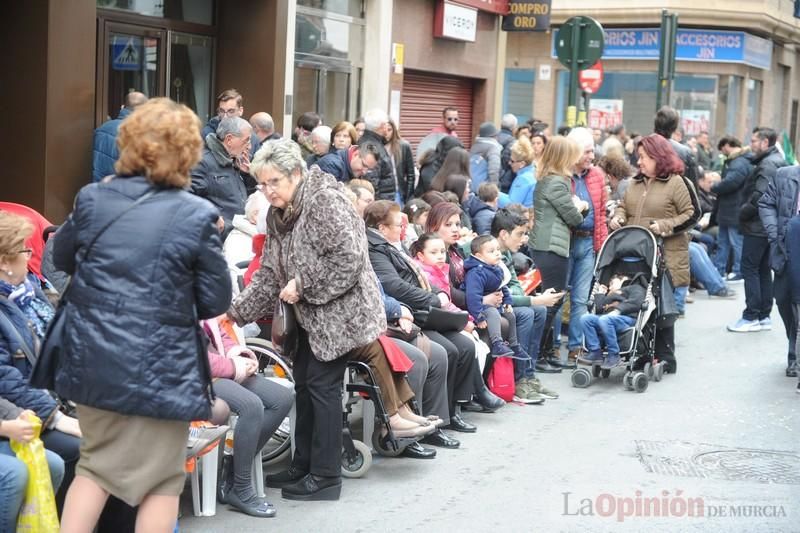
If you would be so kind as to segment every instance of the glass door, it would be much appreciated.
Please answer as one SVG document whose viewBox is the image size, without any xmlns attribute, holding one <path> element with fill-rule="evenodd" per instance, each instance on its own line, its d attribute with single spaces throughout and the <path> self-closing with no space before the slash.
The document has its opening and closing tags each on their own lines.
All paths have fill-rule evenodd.
<svg viewBox="0 0 800 533">
<path fill-rule="evenodd" d="M 102 57 L 99 62 L 97 119 L 102 122 L 110 118 L 116 118 L 127 94 L 132 91 L 140 91 L 149 97 L 165 95 L 166 34 L 164 30 L 126 24 L 106 22 L 103 29 L 104 44 L 100 49 Z"/>
</svg>

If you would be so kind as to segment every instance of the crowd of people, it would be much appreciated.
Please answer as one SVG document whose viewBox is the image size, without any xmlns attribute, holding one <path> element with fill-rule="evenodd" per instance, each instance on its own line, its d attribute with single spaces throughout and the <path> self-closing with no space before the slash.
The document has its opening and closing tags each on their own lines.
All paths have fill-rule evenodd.
<svg viewBox="0 0 800 533">
<path fill-rule="evenodd" d="M 720 138 L 715 155 L 706 132 L 690 139 L 680 133 L 678 112 L 666 106 L 656 113 L 653 134 L 629 136 L 622 125 L 606 131 L 561 127 L 555 136 L 544 122 L 504 115 L 499 126 L 484 122 L 469 150 L 458 136 L 458 108 L 445 107 L 431 147 L 422 153 L 402 138 L 397 124 L 381 109 L 370 110 L 357 120 L 328 125 L 312 111 L 299 116 L 291 139 L 280 138 L 270 115 L 261 111 L 245 120 L 242 96 L 232 88 L 218 95 L 216 115 L 203 127 L 192 110 L 168 100 L 131 92 L 119 117 L 96 130 L 93 182 L 78 193 L 73 213 L 57 231 L 40 215 L 22 206 L 0 203 L 0 502 L 0 531 L 14 530 L 28 476 L 7 440 L 30 441 L 38 417 L 64 532 L 88 532 L 103 522 L 108 500 L 136 509 L 139 531 L 173 531 L 183 485 L 186 439 L 192 420 L 224 424 L 230 412 L 237 415 L 232 462 L 220 478 L 219 501 L 255 517 L 275 517 L 276 507 L 254 491 L 251 464 L 293 406 L 297 414 L 291 465 L 264 481 L 288 500 L 337 500 L 341 494 L 342 381 L 348 359 L 366 362 L 378 382 L 389 423 L 381 432 L 415 440 L 401 452 L 406 458 L 429 459 L 460 444 L 454 433 L 473 434 L 479 427 L 465 412 L 496 413 L 504 404 L 498 360 L 513 359 L 510 401 L 539 405 L 559 398 L 544 376 L 596 362 L 608 370 L 621 363 L 616 335 L 631 325 L 645 294 L 622 273 L 598 289 L 592 313 L 588 306 L 596 256 L 611 231 L 627 225 L 643 226 L 660 238 L 680 317 L 700 290 L 717 299 L 737 296 L 730 284 L 744 282 L 746 309 L 728 331 L 742 334 L 769 329 L 774 299 L 788 335 L 786 376 L 796 377 L 797 310 L 800 305 L 800 167 L 787 165 L 773 129 L 755 128 L 748 147 L 732 135 Z M 295 328 L 272 341 L 292 366 L 294 390 L 262 378 L 258 360 L 236 333 L 281 309 Z M 51 322 L 65 332 L 58 359 L 49 368 L 50 392 L 28 382 Z M 677 371 L 674 325 L 658 329 L 654 356 L 674 375 Z M 535 291 L 522 282 L 535 268 L 542 279 Z M 397 353 L 410 363 L 398 370 Z"/>
</svg>

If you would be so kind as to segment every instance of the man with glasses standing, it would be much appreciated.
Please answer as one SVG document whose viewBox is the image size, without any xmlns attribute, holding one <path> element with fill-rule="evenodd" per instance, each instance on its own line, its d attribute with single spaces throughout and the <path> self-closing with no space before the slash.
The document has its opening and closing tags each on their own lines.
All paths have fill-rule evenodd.
<svg viewBox="0 0 800 533">
<path fill-rule="evenodd" d="M 225 117 L 220 120 L 215 133 L 208 134 L 205 138 L 205 149 L 201 160 L 191 173 L 191 192 L 208 200 L 217 207 L 221 215 L 219 224 L 222 229 L 223 242 L 233 228 L 232 223 L 234 215 L 243 214 L 248 195 L 256 190 L 255 181 L 249 173 L 249 152 L 251 148 L 252 127 L 249 122 L 239 116 Z"/>
<path fill-rule="evenodd" d="M 459 112 L 457 108 L 450 106 L 443 109 L 442 114 L 443 120 L 442 124 L 433 128 L 430 133 L 443 133 L 458 138 L 456 130 L 459 120 Z"/>
<path fill-rule="evenodd" d="M 211 117 L 202 130 L 201 135 L 205 142 L 208 135 L 216 132 L 221 120 L 226 117 L 242 117 L 244 112 L 243 101 L 242 95 L 235 89 L 231 88 L 224 91 L 217 96 L 217 105 L 216 116 Z M 250 137 L 251 146 L 246 155 L 248 165 L 250 160 L 260 146 L 260 140 L 253 131 Z"/>
</svg>

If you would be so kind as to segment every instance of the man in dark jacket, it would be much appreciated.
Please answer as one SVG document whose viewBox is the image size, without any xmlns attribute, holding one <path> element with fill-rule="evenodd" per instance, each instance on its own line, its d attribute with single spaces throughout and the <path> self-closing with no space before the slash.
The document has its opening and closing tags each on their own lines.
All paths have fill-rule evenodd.
<svg viewBox="0 0 800 533">
<path fill-rule="evenodd" d="M 216 133 L 205 136 L 206 145 L 202 158 L 191 174 L 191 192 L 208 200 L 218 208 L 224 222 L 223 241 L 233 228 L 232 223 L 234 215 L 243 214 L 247 198 L 255 189 L 255 182 L 247 172 L 246 158 L 242 158 L 249 148 L 252 129 L 249 123 L 240 117 L 226 117 L 221 120 Z"/>
<path fill-rule="evenodd" d="M 270 140 L 276 140 L 281 138 L 281 135 L 275 131 L 274 121 L 270 114 L 263 112 L 257 112 L 251 116 L 249 121 L 253 129 L 253 133 L 258 139 L 260 144 Z"/>
<path fill-rule="evenodd" d="M 674 150 L 679 157 L 683 162 L 685 167 L 684 176 L 689 179 L 696 188 L 697 182 L 697 164 L 690 148 L 676 141 L 672 137 L 673 133 L 678 129 L 680 117 L 676 110 L 668 106 L 664 106 L 657 111 L 654 123 L 654 132 L 668 139 Z"/>
<path fill-rule="evenodd" d="M 745 182 L 741 195 L 742 202 L 739 213 L 740 228 L 743 235 L 743 243 L 741 265 L 741 273 L 744 279 L 746 307 L 740 320 L 728 326 L 728 330 L 734 332 L 751 332 L 772 328 L 770 317 L 773 301 L 773 283 L 770 268 L 770 242 L 762 220 L 759 215 L 759 202 L 763 194 L 774 180 L 778 168 L 786 166 L 785 161 L 775 145 L 777 138 L 776 132 L 770 128 L 757 128 L 752 135 L 751 140 L 752 161 L 755 167 Z"/>
<path fill-rule="evenodd" d="M 134 109 L 148 100 L 147 96 L 140 92 L 132 91 L 126 95 L 124 105 L 116 119 L 107 121 L 95 130 L 93 142 L 93 181 L 98 182 L 107 176 L 115 174 L 114 166 L 119 156 L 116 140 L 120 124 Z"/>
<path fill-rule="evenodd" d="M 374 144 L 364 144 L 362 145 L 353 145 L 346 149 L 338 150 L 330 153 L 319 159 L 316 163 L 322 171 L 328 173 L 341 182 L 346 182 L 352 179 L 361 178 L 367 173 L 376 169 L 378 165 L 379 155 L 377 148 Z"/>
<path fill-rule="evenodd" d="M 517 127 L 518 121 L 515 115 L 509 113 L 502 116 L 501 121 L 501 129 L 497 135 L 496 139 L 500 144 L 502 148 L 501 159 L 501 171 L 500 175 L 503 176 L 510 168 L 510 160 L 511 156 L 510 151 L 515 140 L 514 132 Z"/>
<path fill-rule="evenodd" d="M 717 221 L 719 228 L 717 242 L 718 248 L 714 260 L 715 265 L 721 275 L 726 276 L 728 262 L 732 251 L 733 261 L 731 272 L 726 279 L 734 282 L 742 279 L 741 274 L 742 235 L 739 229 L 739 209 L 741 205 L 741 192 L 748 177 L 752 171 L 752 165 L 749 147 L 743 147 L 740 141 L 732 136 L 726 136 L 719 141 L 718 148 L 726 157 L 721 174 L 723 180 L 712 186 L 712 192 L 717 195 Z"/>
<path fill-rule="evenodd" d="M 789 340 L 788 355 L 787 376 L 794 377 L 798 375 L 795 346 L 797 334 L 797 321 L 792 309 L 792 276 L 788 265 L 790 244 L 787 237 L 789 222 L 798 215 L 798 191 L 800 191 L 800 167 L 794 166 L 777 169 L 774 180 L 768 186 L 758 203 L 759 215 L 766 231 L 770 246 L 770 264 L 774 272 L 775 299 Z M 797 248 L 797 242 L 792 245 Z"/>
<path fill-rule="evenodd" d="M 364 133 L 358 141 L 359 147 L 368 144 L 374 145 L 379 155 L 378 167 L 373 171 L 366 174 L 365 178 L 369 180 L 374 186 L 376 199 L 389 200 L 402 203 L 395 171 L 391 158 L 385 148 L 385 135 L 389 117 L 384 111 L 377 109 L 366 112 L 364 116 L 365 128 Z"/>
</svg>

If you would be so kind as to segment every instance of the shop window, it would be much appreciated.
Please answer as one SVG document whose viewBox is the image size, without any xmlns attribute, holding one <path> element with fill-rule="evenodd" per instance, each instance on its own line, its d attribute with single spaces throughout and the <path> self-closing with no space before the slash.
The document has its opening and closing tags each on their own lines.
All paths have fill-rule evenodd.
<svg viewBox="0 0 800 533">
<path fill-rule="evenodd" d="M 211 75 L 213 39 L 209 37 L 174 32 L 170 33 L 170 68 L 168 84 L 170 97 L 175 101 L 185 104 L 197 113 L 201 120 L 205 122 L 209 119 L 212 76 Z"/>
<path fill-rule="evenodd" d="M 518 123 L 522 123 L 533 117 L 534 79 L 535 74 L 533 70 L 514 69 L 505 69 L 505 76 L 503 106 L 503 113 L 512 113 L 517 117 Z"/>
<path fill-rule="evenodd" d="M 214 21 L 214 0 L 97 0 L 96 4 L 98 8 L 113 9 L 132 12 L 142 15 L 207 25 L 212 25 Z"/>
<path fill-rule="evenodd" d="M 758 80 L 747 79 L 747 106 L 746 129 L 743 136 L 744 139 L 749 139 L 751 133 L 753 129 L 760 125 L 760 112 L 762 93 L 762 82 Z"/>
<path fill-rule="evenodd" d="M 686 136 L 695 136 L 703 131 L 710 132 L 714 131 L 715 113 L 715 107 L 717 99 L 717 76 L 677 75 L 673 81 L 672 106 L 681 114 L 681 126 Z"/>
<path fill-rule="evenodd" d="M 712 135 L 713 139 L 717 139 L 729 134 L 739 137 L 738 126 L 738 121 L 740 113 L 741 97 L 742 77 L 738 76 L 720 76 L 719 81 L 719 91 L 717 113 L 718 119 Z"/>
<path fill-rule="evenodd" d="M 363 17 L 363 4 L 362 0 L 298 0 L 296 5 L 343 15 L 360 18 Z"/>
</svg>

